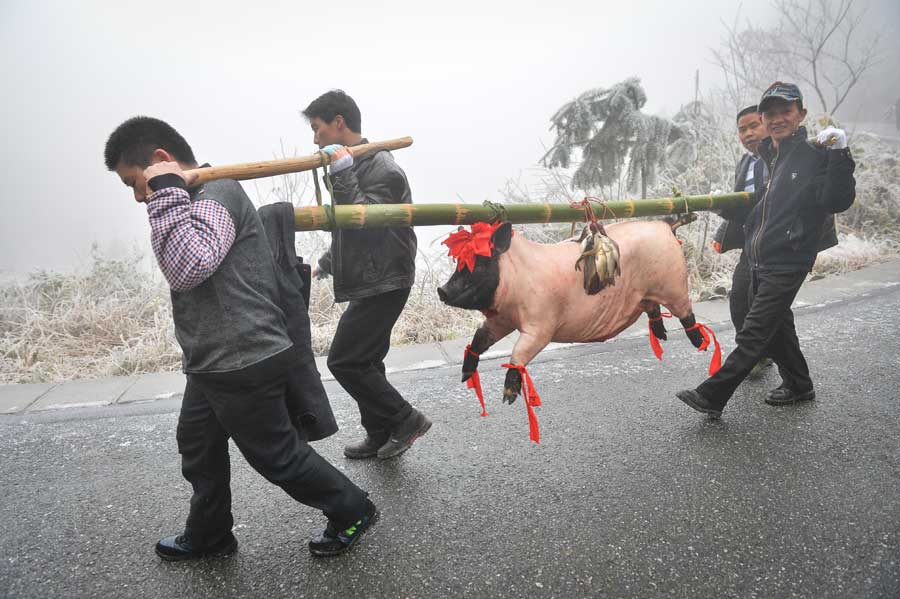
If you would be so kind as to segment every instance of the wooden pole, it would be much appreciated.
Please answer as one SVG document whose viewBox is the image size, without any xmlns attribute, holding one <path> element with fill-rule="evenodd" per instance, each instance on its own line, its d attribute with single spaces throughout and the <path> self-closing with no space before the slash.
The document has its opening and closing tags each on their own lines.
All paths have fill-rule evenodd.
<svg viewBox="0 0 900 599">
<path fill-rule="evenodd" d="M 242 180 L 273 176 L 296 172 L 311 170 L 322 166 L 322 158 L 319 154 L 285 159 L 192 169 L 186 173 L 198 173 L 197 185 L 213 180 L 225 178 Z M 376 142 L 347 147 L 355 158 L 377 150 L 395 150 L 409 147 L 413 142 L 412 137 L 404 137 L 396 139 Z"/>
<path fill-rule="evenodd" d="M 481 221 L 490 222 L 500 219 L 516 224 L 568 222 L 580 222 L 585 220 L 585 209 L 567 204 L 498 204 L 486 203 L 482 205 L 454 204 L 361 204 L 295 208 L 295 229 L 299 231 L 367 228 L 444 225 L 466 225 Z M 606 202 L 602 205 L 594 204 L 593 208 L 598 219 L 616 219 L 660 215 L 668 215 L 699 211 L 733 209 L 751 206 L 752 194 L 744 192 L 725 194 Z"/>
</svg>

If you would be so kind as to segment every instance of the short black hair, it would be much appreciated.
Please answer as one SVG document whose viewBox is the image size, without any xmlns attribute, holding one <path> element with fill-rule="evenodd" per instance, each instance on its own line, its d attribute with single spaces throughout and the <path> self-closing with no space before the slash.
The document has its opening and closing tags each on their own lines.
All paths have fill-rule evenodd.
<svg viewBox="0 0 900 599">
<path fill-rule="evenodd" d="M 162 149 L 169 153 L 179 162 L 186 164 L 196 164 L 192 149 L 183 137 L 172 127 L 162 120 L 145 116 L 135 116 L 120 124 L 110 136 L 106 144 L 104 154 L 106 167 L 112 172 L 120 162 L 127 166 L 146 167 L 150 165 L 153 153 L 157 149 Z"/>
<path fill-rule="evenodd" d="M 740 121 L 741 117 L 751 113 L 758 114 L 758 105 L 754 104 L 746 107 L 742 109 L 738 112 L 736 117 L 736 121 Z"/>
<path fill-rule="evenodd" d="M 351 97 L 341 90 L 331 90 L 312 101 L 302 113 L 307 120 L 318 118 L 327 123 L 333 122 L 337 115 L 341 115 L 349 129 L 355 133 L 361 133 L 361 113 L 356 103 Z"/>
</svg>

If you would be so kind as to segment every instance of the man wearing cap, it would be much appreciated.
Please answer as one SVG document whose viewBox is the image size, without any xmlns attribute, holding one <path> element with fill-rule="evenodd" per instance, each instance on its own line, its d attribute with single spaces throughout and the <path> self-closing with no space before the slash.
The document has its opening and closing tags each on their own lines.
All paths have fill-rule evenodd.
<svg viewBox="0 0 900 599">
<path fill-rule="evenodd" d="M 715 232 L 713 248 L 718 252 L 722 253 L 736 249 L 741 250 L 732 277 L 732 285 L 729 297 L 729 305 L 731 317 L 736 333 L 740 331 L 749 308 L 750 269 L 743 248 L 745 240 L 743 226 L 749 210 L 744 208 L 734 211 L 722 211 L 721 215 L 725 220 Z M 754 194 L 756 188 L 754 176 L 755 165 L 759 161 L 758 148 L 760 142 L 767 136 L 758 111 L 758 107 L 754 104 L 739 111 L 736 117 L 736 122 L 739 140 L 746 151 L 738 162 L 735 170 L 734 183 L 734 191 Z M 772 363 L 771 358 L 762 358 L 751 371 L 751 376 L 758 374 Z M 767 178 L 768 172 L 763 161 L 763 176 Z"/>
<path fill-rule="evenodd" d="M 750 268 L 749 311 L 736 338 L 737 346 L 728 357 L 720 370 L 694 389 L 679 391 L 675 396 L 696 410 L 717 419 L 737 387 L 763 355 L 770 355 L 778 366 L 783 383 L 767 395 L 766 402 L 775 406 L 815 399 L 815 393 L 807 364 L 800 348 L 790 307 L 799 289 L 813 265 L 823 236 L 835 214 L 847 210 L 855 199 L 854 163 L 847 145 L 846 132 L 831 126 L 823 130 L 814 141 L 807 140 L 807 131 L 801 124 L 806 116 L 800 91 L 795 84 L 776 82 L 765 91 L 759 104 L 759 111 L 769 136 L 758 145 L 760 158 L 754 169 L 758 201 L 746 219 L 744 249 Z M 763 181 L 764 165 L 770 174 L 768 181 Z"/>
</svg>

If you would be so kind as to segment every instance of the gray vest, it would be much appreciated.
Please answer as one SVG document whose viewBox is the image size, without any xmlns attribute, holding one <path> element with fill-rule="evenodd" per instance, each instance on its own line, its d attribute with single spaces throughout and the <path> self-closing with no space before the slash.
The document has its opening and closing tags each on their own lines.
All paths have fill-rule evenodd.
<svg viewBox="0 0 900 599">
<path fill-rule="evenodd" d="M 191 201 L 206 199 L 215 200 L 227 209 L 235 225 L 235 241 L 217 270 L 200 285 L 188 291 L 171 293 L 176 337 L 183 350 L 183 370 L 187 373 L 227 372 L 246 368 L 292 346 L 287 334 L 285 317 L 279 306 L 274 261 L 269 244 L 256 211 L 240 184 L 233 180 L 216 180 L 191 190 Z"/>
</svg>

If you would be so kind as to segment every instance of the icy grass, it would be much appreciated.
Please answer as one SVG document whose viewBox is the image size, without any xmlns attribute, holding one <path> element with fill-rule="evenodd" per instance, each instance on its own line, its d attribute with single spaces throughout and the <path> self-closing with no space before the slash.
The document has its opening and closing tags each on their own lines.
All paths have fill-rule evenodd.
<svg viewBox="0 0 900 599">
<path fill-rule="evenodd" d="M 167 286 L 156 271 L 148 272 L 137 253 L 117 261 L 95 254 L 89 272 L 67 275 L 42 271 L 31 274 L 25 281 L 0 285 L 0 384 L 44 382 L 179 370 L 181 353 L 174 338 Z M 857 134 L 852 143 L 857 162 L 857 203 L 838 218 L 840 245 L 821 254 L 810 277 L 814 278 L 849 271 L 899 255 L 900 247 L 900 154 L 873 138 Z M 392 336 L 392 344 L 412 344 L 471 337 L 480 320 L 480 313 L 449 308 L 440 303 L 434 290 L 451 276 L 453 267 L 438 249 L 419 254 L 416 285 Z M 698 221 L 678 230 L 689 266 L 689 283 L 694 301 L 727 296 L 737 251 L 719 255 L 708 248 L 720 220 L 715 214 L 701 213 Z M 315 353 L 325 354 L 345 305 L 334 304 L 330 280 L 314 282 L 310 311 Z M 566 186 L 558 173 L 546 173 L 549 183 L 535 193 L 515 181 L 504 191 L 505 201 L 568 201 Z M 568 225 L 516 227 L 532 239 L 548 242 L 566 237 L 571 230 Z M 304 255 L 318 254 L 328 241 L 324 234 L 304 235 L 299 250 Z M 721 189 L 725 189 L 730 172 L 723 172 Z M 685 190 L 696 188 L 682 177 Z"/>
</svg>

